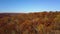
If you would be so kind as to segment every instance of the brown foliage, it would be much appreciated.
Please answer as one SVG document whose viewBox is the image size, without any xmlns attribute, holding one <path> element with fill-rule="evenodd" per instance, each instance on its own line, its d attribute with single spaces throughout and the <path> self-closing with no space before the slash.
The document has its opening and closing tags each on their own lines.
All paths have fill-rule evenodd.
<svg viewBox="0 0 60 34">
<path fill-rule="evenodd" d="M 58 33 L 59 34 L 60 32 L 60 12 L 39 12 L 37 13 L 27 13 L 29 14 L 21 13 L 22 14 L 16 13 L 8 13 L 10 14 L 6 13 L 1 13 L 0 16 L 0 34 L 53 34 Z"/>
</svg>

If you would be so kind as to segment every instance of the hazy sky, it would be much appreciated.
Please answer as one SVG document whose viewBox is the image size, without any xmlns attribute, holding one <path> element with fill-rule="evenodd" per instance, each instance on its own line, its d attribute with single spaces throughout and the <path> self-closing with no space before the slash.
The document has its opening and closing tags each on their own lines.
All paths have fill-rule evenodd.
<svg viewBox="0 0 60 34">
<path fill-rule="evenodd" d="M 49 10 L 53 11 L 57 10 L 56 11 L 58 10 L 59 12 L 60 8 L 60 0 L 0 0 L 0 12 L 28 12 L 41 11 L 49 11 Z"/>
</svg>

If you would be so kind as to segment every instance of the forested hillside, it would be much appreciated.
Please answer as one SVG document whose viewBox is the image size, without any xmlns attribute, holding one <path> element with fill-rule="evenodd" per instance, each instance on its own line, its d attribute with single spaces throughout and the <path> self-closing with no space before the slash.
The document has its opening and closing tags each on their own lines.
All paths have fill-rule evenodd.
<svg viewBox="0 0 60 34">
<path fill-rule="evenodd" d="M 60 12 L 36 12 L 34 13 L 0 13 L 0 34 L 60 34 Z"/>
</svg>

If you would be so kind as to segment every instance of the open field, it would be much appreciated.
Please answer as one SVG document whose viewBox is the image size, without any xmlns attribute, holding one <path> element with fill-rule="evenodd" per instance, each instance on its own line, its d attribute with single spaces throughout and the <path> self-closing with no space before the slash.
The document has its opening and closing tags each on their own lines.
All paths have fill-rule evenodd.
<svg viewBox="0 0 60 34">
<path fill-rule="evenodd" d="M 0 13 L 0 34 L 60 34 L 60 12 L 37 12 L 35 13 Z"/>
</svg>

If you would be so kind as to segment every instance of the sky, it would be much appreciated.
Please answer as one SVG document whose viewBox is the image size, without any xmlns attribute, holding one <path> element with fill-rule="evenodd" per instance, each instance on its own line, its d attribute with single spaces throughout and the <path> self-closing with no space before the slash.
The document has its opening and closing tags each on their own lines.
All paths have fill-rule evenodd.
<svg viewBox="0 0 60 34">
<path fill-rule="evenodd" d="M 35 12 L 48 11 L 60 11 L 60 0 L 0 0 L 0 13 L 4 12 L 2 13 L 7 12 L 14 12 L 12 13 L 17 12 L 19 13 L 24 12 Z"/>
</svg>

